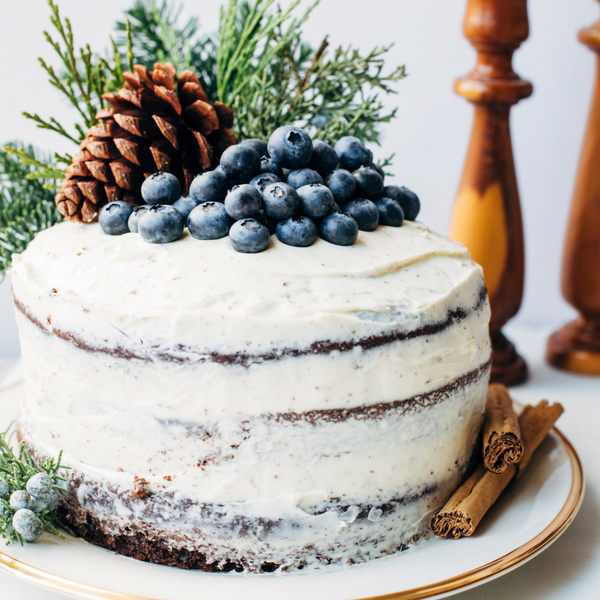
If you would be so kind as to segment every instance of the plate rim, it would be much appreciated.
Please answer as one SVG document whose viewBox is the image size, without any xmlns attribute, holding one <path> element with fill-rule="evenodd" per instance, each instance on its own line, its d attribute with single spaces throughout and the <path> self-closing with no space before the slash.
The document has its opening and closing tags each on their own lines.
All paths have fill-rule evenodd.
<svg viewBox="0 0 600 600">
<path fill-rule="evenodd" d="M 580 458 L 568 438 L 557 428 L 553 427 L 551 431 L 557 436 L 569 459 L 571 470 L 571 486 L 564 504 L 550 523 L 539 533 L 527 542 L 496 559 L 469 571 L 431 584 L 388 594 L 351 599 L 353 600 L 421 600 L 425 598 L 440 598 L 475 587 L 511 571 L 534 557 L 554 542 L 566 529 L 574 519 L 582 503 L 585 490 L 585 478 Z M 4 552 L 0 551 L 0 568 L 7 571 L 20 578 L 38 586 L 72 596 L 94 600 L 160 600 L 160 599 L 114 591 L 72 580 L 66 577 L 56 575 L 12 557 Z M 23 383 L 22 380 L 0 389 L 0 395 Z"/>
</svg>

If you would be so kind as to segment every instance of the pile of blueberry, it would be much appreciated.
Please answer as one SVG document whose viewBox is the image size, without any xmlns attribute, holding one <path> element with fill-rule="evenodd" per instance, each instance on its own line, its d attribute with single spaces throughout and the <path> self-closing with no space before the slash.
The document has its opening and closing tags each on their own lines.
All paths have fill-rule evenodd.
<svg viewBox="0 0 600 600">
<path fill-rule="evenodd" d="M 374 231 L 378 225 L 398 227 L 406 220 L 415 220 L 420 209 L 419 197 L 405 187 L 384 186 L 384 172 L 373 161 L 372 153 L 356 137 L 343 137 L 333 147 L 322 141 L 313 141 L 306 132 L 296 126 L 285 126 L 276 130 L 267 142 L 257 139 L 249 139 L 228 148 L 223 154 L 218 167 L 195 178 L 190 187 L 189 196 L 182 198 L 179 180 L 169 173 L 154 173 L 142 183 L 141 193 L 146 205 L 136 208 L 122 201 L 113 202 L 102 208 L 98 219 L 104 232 L 111 235 L 120 235 L 129 232 L 139 233 L 144 240 L 151 243 L 168 243 L 181 238 L 186 224 L 192 237 L 204 240 L 218 239 L 227 236 L 236 251 L 248 253 L 261 252 L 267 248 L 272 234 L 288 246 L 309 247 L 318 236 L 333 244 L 345 246 L 355 243 L 359 231 Z"/>
<path fill-rule="evenodd" d="M 54 488 L 54 481 L 45 473 L 39 473 L 29 478 L 25 490 L 17 490 L 8 495 L 9 489 L 8 483 L 0 477 L 0 499 L 8 499 L 9 509 L 0 501 L 0 514 L 6 516 L 8 511 L 12 512 L 12 525 L 15 531 L 21 535 L 27 542 L 33 542 L 40 536 L 44 529 L 44 524 L 36 514 L 50 512 L 57 508 L 59 500 Z"/>
</svg>

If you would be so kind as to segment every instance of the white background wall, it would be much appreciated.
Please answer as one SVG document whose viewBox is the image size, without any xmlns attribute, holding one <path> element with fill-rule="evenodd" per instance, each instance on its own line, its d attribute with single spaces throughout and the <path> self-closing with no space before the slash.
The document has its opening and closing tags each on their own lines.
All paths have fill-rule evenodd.
<svg viewBox="0 0 600 600">
<path fill-rule="evenodd" d="M 445 232 L 465 156 L 472 118 L 471 106 L 452 92 L 452 80 L 469 72 L 474 64 L 474 52 L 460 32 L 466 1 L 453 0 L 323 0 L 305 27 L 306 38 L 316 46 L 327 33 L 332 46 L 351 44 L 365 50 L 377 45 L 396 43 L 388 58 L 389 65 L 406 64 L 409 77 L 397 85 L 398 94 L 385 100 L 390 107 L 399 106 L 398 118 L 384 129 L 383 148 L 374 150 L 377 157 L 397 153 L 393 168 L 397 182 L 416 190 L 424 205 L 420 218 L 438 231 Z M 594 54 L 576 41 L 577 29 L 591 24 L 598 17 L 598 5 L 591 0 L 529 0 L 531 35 L 515 57 L 517 72 L 534 83 L 534 95 L 512 110 L 513 141 L 525 223 L 527 263 L 526 293 L 519 319 L 530 323 L 545 322 L 561 323 L 574 313 L 559 294 L 560 261 L 569 205 L 592 87 L 594 68 Z M 68 123 L 72 112 L 59 93 L 49 85 L 36 57 L 54 60 L 41 32 L 49 27 L 48 8 L 43 0 L 14 1 L 2 0 L 0 26 L 0 142 L 21 139 L 47 149 L 68 151 L 71 147 L 54 134 L 40 130 L 20 116 L 22 111 L 36 112 Z M 133 0 L 105 0 L 98 2 L 75 0 L 57 0 L 64 15 L 71 17 L 77 44 L 89 43 L 97 52 L 105 48 L 114 23 Z M 8 280 L 0 285 L 0 358 L 19 355 Z M 212 0 L 186 0 L 183 16 L 197 14 L 205 31 L 217 30 L 219 2 Z"/>
</svg>

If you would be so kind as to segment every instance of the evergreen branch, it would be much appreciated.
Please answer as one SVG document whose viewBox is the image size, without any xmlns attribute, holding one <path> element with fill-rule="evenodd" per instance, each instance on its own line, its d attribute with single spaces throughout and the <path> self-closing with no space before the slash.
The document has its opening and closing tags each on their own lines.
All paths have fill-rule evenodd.
<svg viewBox="0 0 600 600">
<path fill-rule="evenodd" d="M 127 55 L 128 67 L 131 72 L 133 72 L 134 62 L 133 45 L 133 41 L 130 21 L 127 18 L 126 23 L 127 50 Z"/>
<path fill-rule="evenodd" d="M 24 443 L 20 443 L 17 455 L 11 446 L 9 432 L 12 425 L 4 432 L 0 433 L 0 476 L 8 486 L 8 494 L 0 500 L 0 535 L 6 539 L 8 544 L 17 543 L 23 545 L 25 540 L 13 527 L 12 519 L 16 512 L 9 504 L 8 499 L 14 491 L 27 491 L 27 484 L 29 479 L 41 472 L 46 474 L 53 481 L 57 479 L 66 481 L 64 477 L 58 475 L 59 469 L 70 469 L 61 463 L 62 457 L 62 451 L 56 460 L 48 459 L 40 461 L 37 468 Z M 64 539 L 63 535 L 57 529 L 60 524 L 54 508 L 52 511 L 47 508 L 36 514 L 37 518 L 41 521 L 44 529 Z M 66 488 L 54 484 L 53 488 L 59 492 L 68 493 Z"/>
<path fill-rule="evenodd" d="M 71 135 L 53 118 L 50 119 L 50 123 L 44 120 L 36 114 L 32 115 L 26 112 L 22 112 L 23 116 L 30 120 L 34 121 L 36 123 L 38 128 L 50 130 L 55 132 L 68 139 L 78 145 L 80 141 Z"/>
<path fill-rule="evenodd" d="M 31 147 L 24 147 L 14 143 L 0 151 L 0 280 L 11 265 L 11 254 L 22 252 L 38 232 L 63 220 L 54 203 L 54 190 L 65 173 L 52 172 L 57 178 L 40 178 L 46 169 L 55 169 L 51 158 L 42 156 Z"/>
<path fill-rule="evenodd" d="M 32 166 L 36 167 L 36 171 L 25 174 L 27 179 L 53 179 L 62 180 L 66 172 L 51 165 L 47 164 L 36 158 L 22 148 L 13 148 L 9 146 L 4 146 L 2 150 L 11 155 L 18 157 L 20 161 L 23 165 Z"/>
</svg>

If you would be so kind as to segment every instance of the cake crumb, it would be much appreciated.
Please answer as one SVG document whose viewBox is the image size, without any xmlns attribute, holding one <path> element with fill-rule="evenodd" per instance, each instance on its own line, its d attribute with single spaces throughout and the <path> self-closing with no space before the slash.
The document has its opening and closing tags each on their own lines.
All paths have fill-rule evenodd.
<svg viewBox="0 0 600 600">
<path fill-rule="evenodd" d="M 134 478 L 134 484 L 132 494 L 134 498 L 139 499 L 143 499 L 148 496 L 148 492 L 147 488 L 148 482 L 143 478 L 141 478 L 136 475 Z"/>
</svg>

